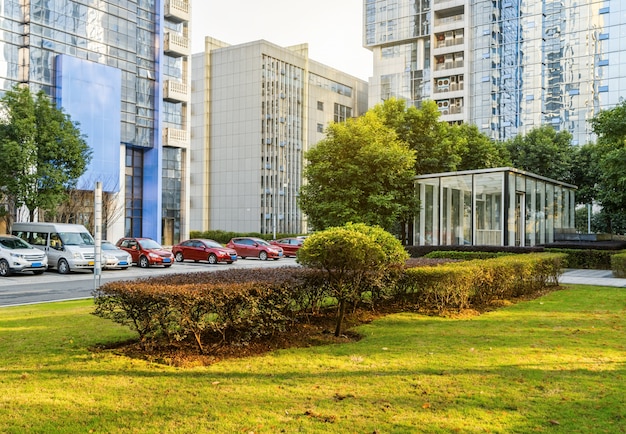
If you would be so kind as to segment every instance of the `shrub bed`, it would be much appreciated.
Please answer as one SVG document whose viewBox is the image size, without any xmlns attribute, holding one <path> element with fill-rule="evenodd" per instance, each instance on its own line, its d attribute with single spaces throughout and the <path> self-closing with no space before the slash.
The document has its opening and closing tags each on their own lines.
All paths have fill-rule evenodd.
<svg viewBox="0 0 626 434">
<path fill-rule="evenodd" d="M 540 246 L 530 247 L 502 246 L 481 246 L 459 245 L 437 246 L 405 246 L 405 248 L 411 257 L 421 257 L 435 251 L 447 251 L 470 252 L 485 252 L 496 253 L 500 252 L 520 254 L 527 253 L 539 253 L 545 251 L 544 247 Z"/>
<path fill-rule="evenodd" d="M 245 345 L 292 329 L 328 307 L 330 316 L 336 311 L 337 298 L 329 286 L 327 272 L 302 267 L 282 267 L 269 269 L 237 269 L 203 273 L 180 274 L 130 281 L 110 282 L 101 286 L 95 293 L 95 314 L 136 330 L 143 348 L 179 344 L 193 344 L 201 354 L 207 354 L 212 346 L 228 345 Z M 442 312 L 465 309 L 478 305 L 484 305 L 496 300 L 529 295 L 557 285 L 565 255 L 553 253 L 510 255 L 490 259 L 455 262 L 432 261 L 440 265 L 408 267 L 383 282 L 379 279 L 363 280 L 360 298 L 353 300 L 355 308 L 361 306 L 396 309 L 408 305 L 423 310 Z"/>
<path fill-rule="evenodd" d="M 611 269 L 611 257 L 621 251 L 605 249 L 582 249 L 560 248 L 547 248 L 546 251 L 556 253 L 562 253 L 567 255 L 565 265 L 567 268 L 586 269 L 600 269 L 607 270 Z"/>
</svg>

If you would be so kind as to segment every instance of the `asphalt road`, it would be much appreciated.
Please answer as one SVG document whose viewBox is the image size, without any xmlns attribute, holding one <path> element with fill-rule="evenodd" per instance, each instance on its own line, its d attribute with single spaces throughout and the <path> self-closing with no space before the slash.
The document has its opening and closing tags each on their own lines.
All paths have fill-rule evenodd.
<svg viewBox="0 0 626 434">
<path fill-rule="evenodd" d="M 232 268 L 264 268 L 296 265 L 295 258 L 283 258 L 276 261 L 261 261 L 257 259 L 240 259 L 232 264 L 224 264 L 210 265 L 206 263 L 198 263 L 190 262 L 176 263 L 169 268 L 157 267 L 142 269 L 134 266 L 126 270 L 103 270 L 98 280 L 91 271 L 79 271 L 64 275 L 59 274 L 55 271 L 48 271 L 41 275 L 36 276 L 30 273 L 16 274 L 8 277 L 0 278 L 0 307 L 89 298 L 95 288 L 109 281 L 129 280 L 165 274 L 200 272 L 222 270 Z"/>
</svg>

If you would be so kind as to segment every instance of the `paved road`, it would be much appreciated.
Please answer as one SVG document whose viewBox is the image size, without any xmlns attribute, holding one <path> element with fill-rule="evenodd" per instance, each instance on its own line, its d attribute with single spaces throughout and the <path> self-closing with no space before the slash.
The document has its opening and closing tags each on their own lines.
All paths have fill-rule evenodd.
<svg viewBox="0 0 626 434">
<path fill-rule="evenodd" d="M 133 267 L 126 270 L 103 270 L 98 282 L 95 281 L 93 272 L 88 271 L 80 271 L 65 275 L 59 274 L 55 271 L 50 271 L 38 276 L 27 273 L 14 275 L 0 279 L 0 307 L 56 301 L 90 298 L 95 287 L 110 281 L 127 280 L 158 275 L 222 270 L 232 268 L 264 268 L 296 265 L 295 258 L 284 258 L 277 261 L 261 261 L 257 259 L 251 259 L 239 260 L 232 264 L 209 265 L 208 263 L 198 263 L 190 262 L 176 263 L 170 268 L 155 267 L 147 269 Z"/>
</svg>

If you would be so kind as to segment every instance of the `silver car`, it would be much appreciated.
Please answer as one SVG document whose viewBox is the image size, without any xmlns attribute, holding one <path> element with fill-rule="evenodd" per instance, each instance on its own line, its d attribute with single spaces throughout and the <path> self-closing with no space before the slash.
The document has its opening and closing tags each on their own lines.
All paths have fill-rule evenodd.
<svg viewBox="0 0 626 434">
<path fill-rule="evenodd" d="M 120 249 L 111 242 L 103 240 L 101 243 L 101 265 L 103 269 L 108 269 L 117 268 L 126 269 L 130 267 L 132 263 L 131 255 L 125 251 Z"/>
<path fill-rule="evenodd" d="M 4 277 L 16 272 L 20 272 L 31 271 L 35 274 L 42 274 L 48 267 L 48 258 L 46 253 L 32 246 L 22 239 L 15 236 L 7 235 L 2 235 L 0 238 L 0 276 Z"/>
</svg>

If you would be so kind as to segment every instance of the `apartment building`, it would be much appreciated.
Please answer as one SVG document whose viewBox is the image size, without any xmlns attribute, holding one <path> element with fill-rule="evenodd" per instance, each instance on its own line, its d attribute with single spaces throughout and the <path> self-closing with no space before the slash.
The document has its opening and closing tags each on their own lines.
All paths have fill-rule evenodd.
<svg viewBox="0 0 626 434">
<path fill-rule="evenodd" d="M 364 46 L 372 50 L 374 58 L 374 73 L 370 81 L 369 106 L 392 97 L 401 98 L 418 107 L 425 99 L 436 101 L 445 122 L 472 122 L 483 132 L 496 140 L 504 140 L 542 125 L 552 125 L 557 131 L 569 131 L 573 136 L 573 143 L 582 144 L 594 140 L 588 121 L 601 110 L 612 108 L 621 101 L 626 90 L 626 81 L 619 72 L 626 58 L 622 55 L 626 30 L 626 3 L 616 0 L 542 0 L 535 2 L 476 0 L 364 0 Z"/>
<path fill-rule="evenodd" d="M 117 195 L 118 206 L 122 209 L 121 217 L 109 223 L 103 234 L 113 240 L 125 235 L 146 236 L 169 245 L 188 235 L 189 123 L 187 114 L 190 96 L 190 41 L 189 36 L 190 0 L 114 0 L 94 2 L 63 0 L 52 2 L 24 0 L 0 2 L 2 36 L 0 36 L 0 94 L 17 84 L 29 86 L 33 92 L 43 90 L 77 122 L 93 152 L 91 165 L 77 186 L 82 189 L 91 191 L 98 180 L 106 192 Z"/>
<path fill-rule="evenodd" d="M 298 193 L 303 181 L 304 153 L 322 139 L 327 125 L 361 115 L 367 110 L 367 82 L 309 59 L 307 43 L 287 48 L 262 40 L 233 46 L 206 36 L 204 52 L 192 55 L 191 207 L 191 229 L 266 233 L 304 233 L 307 229 L 306 218 L 298 208 Z"/>
</svg>

